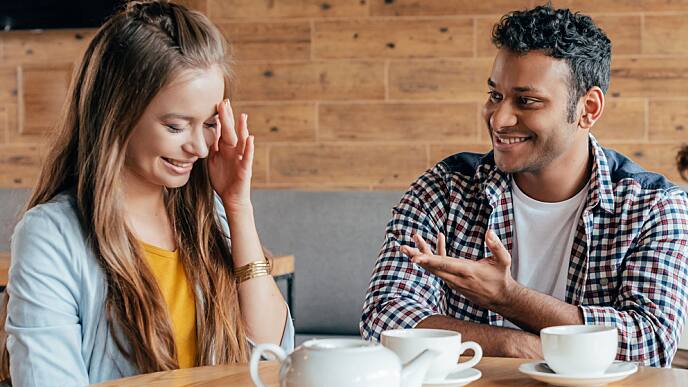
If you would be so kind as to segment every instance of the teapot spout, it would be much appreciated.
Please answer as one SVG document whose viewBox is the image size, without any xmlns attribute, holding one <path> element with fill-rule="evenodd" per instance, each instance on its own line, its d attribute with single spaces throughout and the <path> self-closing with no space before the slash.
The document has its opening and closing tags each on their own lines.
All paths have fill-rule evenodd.
<svg viewBox="0 0 688 387">
<path fill-rule="evenodd" d="M 426 349 L 417 356 L 405 364 L 404 364 L 401 375 L 401 387 L 421 387 L 426 374 L 432 363 L 432 362 L 440 353 L 434 350 Z"/>
</svg>

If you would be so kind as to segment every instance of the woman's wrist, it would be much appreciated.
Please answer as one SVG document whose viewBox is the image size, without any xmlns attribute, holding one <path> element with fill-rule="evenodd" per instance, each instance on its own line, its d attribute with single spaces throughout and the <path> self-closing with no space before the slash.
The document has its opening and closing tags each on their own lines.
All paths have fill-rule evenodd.
<svg viewBox="0 0 688 387">
<path fill-rule="evenodd" d="M 255 261 L 235 268 L 235 276 L 237 284 L 240 284 L 248 280 L 264 276 L 270 276 L 272 271 L 271 264 L 269 260 L 263 259 L 264 260 Z"/>
<path fill-rule="evenodd" d="M 253 207 L 252 203 L 250 199 L 244 200 L 237 200 L 233 198 L 222 198 L 223 205 L 225 209 L 225 212 L 229 215 L 239 215 L 249 213 L 253 213 Z"/>
</svg>

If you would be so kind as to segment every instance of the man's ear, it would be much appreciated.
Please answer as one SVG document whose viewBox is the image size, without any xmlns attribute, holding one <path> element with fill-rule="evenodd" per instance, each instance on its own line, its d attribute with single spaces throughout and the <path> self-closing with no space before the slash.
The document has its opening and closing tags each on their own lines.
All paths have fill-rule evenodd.
<svg viewBox="0 0 688 387">
<path fill-rule="evenodd" d="M 603 91 L 597 86 L 593 86 L 581 99 L 580 103 L 581 103 L 583 110 L 578 122 L 578 126 L 584 129 L 591 129 L 597 120 L 601 117 L 604 110 L 605 100 Z"/>
</svg>

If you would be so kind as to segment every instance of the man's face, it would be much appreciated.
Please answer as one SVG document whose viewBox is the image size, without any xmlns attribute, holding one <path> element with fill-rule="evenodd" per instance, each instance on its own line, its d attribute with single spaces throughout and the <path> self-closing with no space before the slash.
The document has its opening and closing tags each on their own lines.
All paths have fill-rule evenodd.
<svg viewBox="0 0 688 387">
<path fill-rule="evenodd" d="M 580 135 L 577 123 L 577 113 L 573 124 L 567 121 L 567 109 L 569 98 L 569 66 L 565 61 L 549 57 L 538 51 L 533 51 L 523 55 L 516 54 L 507 49 L 501 49 L 496 56 L 488 83 L 489 95 L 483 109 L 483 114 L 493 145 L 496 165 L 503 171 L 509 173 L 529 172 L 536 173 L 571 149 L 576 135 Z"/>
</svg>

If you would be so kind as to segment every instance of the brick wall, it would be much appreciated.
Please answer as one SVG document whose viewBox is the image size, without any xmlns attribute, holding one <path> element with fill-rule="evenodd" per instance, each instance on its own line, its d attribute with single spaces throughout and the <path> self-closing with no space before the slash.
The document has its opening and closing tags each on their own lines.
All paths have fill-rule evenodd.
<svg viewBox="0 0 688 387">
<path fill-rule="evenodd" d="M 464 150 L 483 151 L 491 148 L 479 112 L 487 91 L 485 84 L 495 51 L 489 40 L 492 25 L 507 11 L 541 3 L 530 0 L 290 0 L 186 0 L 186 4 L 209 15 L 235 47 L 238 81 L 234 104 L 238 110 L 248 112 L 257 147 L 254 186 L 263 188 L 334 189 L 403 189 L 424 170 L 449 154 Z M 593 129 L 602 144 L 622 151 L 647 168 L 679 181 L 673 161 L 679 144 L 688 140 L 688 0 L 572 0 L 553 3 L 588 13 L 602 26 L 614 43 L 611 84 L 604 117 Z M 0 32 L 0 189 L 33 186 L 48 135 L 61 107 L 72 71 L 94 30 L 63 30 L 40 32 Z"/>
</svg>

